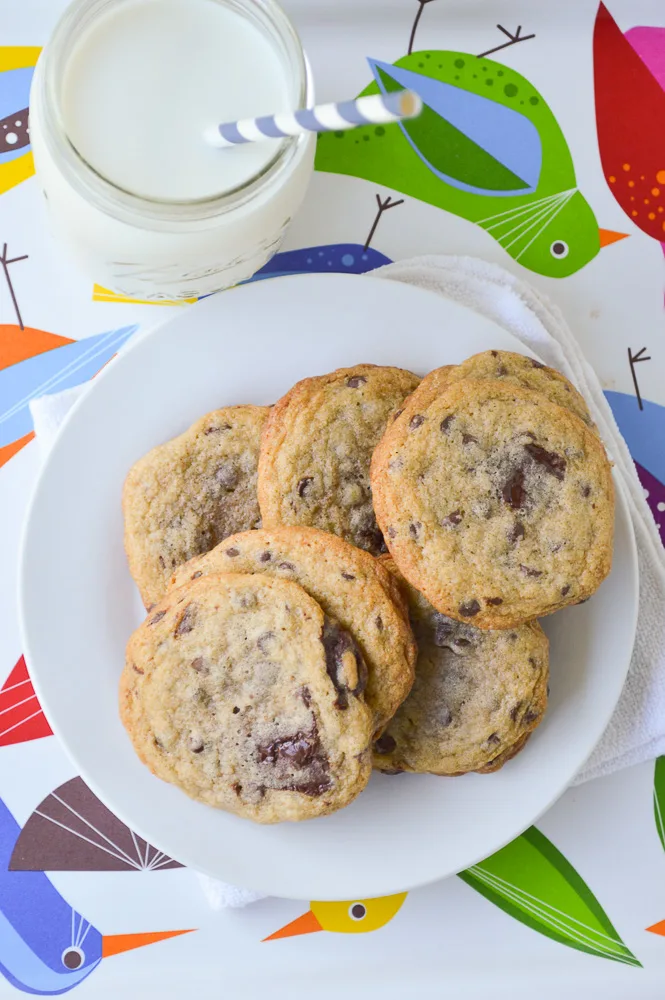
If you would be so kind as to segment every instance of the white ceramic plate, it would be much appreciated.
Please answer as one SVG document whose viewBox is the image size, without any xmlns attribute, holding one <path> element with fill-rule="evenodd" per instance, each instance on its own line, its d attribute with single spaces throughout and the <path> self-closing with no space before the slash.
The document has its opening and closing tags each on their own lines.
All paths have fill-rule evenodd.
<svg viewBox="0 0 665 1000">
<path fill-rule="evenodd" d="M 271 404 L 300 378 L 363 362 L 402 366 L 420 374 L 489 348 L 523 350 L 518 342 L 491 322 L 432 293 L 383 279 L 342 275 L 306 275 L 263 281 L 210 298 L 142 337 L 105 369 L 72 411 L 45 464 L 29 511 L 22 558 L 20 598 L 24 648 L 37 693 L 52 727 L 90 787 L 128 825 L 167 854 L 214 877 L 280 896 L 311 899 L 365 898 L 402 891 L 464 869 L 504 845 L 531 824 L 565 790 L 605 729 L 624 683 L 634 638 L 638 589 L 634 539 L 622 495 L 618 496 L 614 570 L 591 601 L 543 621 L 551 642 L 551 698 L 546 717 L 523 752 L 495 775 L 446 778 L 427 776 L 373 776 L 369 786 L 351 806 L 333 816 L 304 823 L 263 827 L 197 803 L 151 775 L 136 757 L 118 718 L 116 692 L 127 638 L 141 620 L 141 607 L 126 565 L 122 541 L 121 488 L 129 467 L 150 448 L 177 434 L 205 412 L 229 403 Z"/>
</svg>

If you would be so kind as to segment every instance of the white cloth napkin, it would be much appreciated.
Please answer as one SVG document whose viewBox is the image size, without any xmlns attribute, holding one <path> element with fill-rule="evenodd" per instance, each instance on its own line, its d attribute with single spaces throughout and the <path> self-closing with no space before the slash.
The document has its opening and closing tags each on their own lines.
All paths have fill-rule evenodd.
<svg viewBox="0 0 665 1000">
<path fill-rule="evenodd" d="M 595 373 L 589 365 L 559 309 L 535 289 L 498 266 L 474 258 L 430 255 L 384 266 L 371 275 L 409 283 L 440 294 L 470 308 L 501 325 L 549 365 L 564 373 L 582 392 L 615 466 L 627 500 L 637 542 L 640 576 L 640 605 L 636 641 L 627 681 L 612 720 L 592 756 L 575 779 L 575 785 L 665 753 L 665 552 L 625 442 L 620 433 Z M 42 449 L 48 449 L 66 412 L 87 386 L 40 398 L 30 403 L 37 439 Z M 211 907 L 242 906 L 259 898 L 259 894 L 199 876 Z"/>
</svg>

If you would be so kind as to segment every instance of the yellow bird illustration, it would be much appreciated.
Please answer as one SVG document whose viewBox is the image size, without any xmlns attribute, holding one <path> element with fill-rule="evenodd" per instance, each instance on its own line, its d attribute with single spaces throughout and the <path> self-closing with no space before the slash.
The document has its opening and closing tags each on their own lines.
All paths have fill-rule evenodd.
<svg viewBox="0 0 665 1000">
<path fill-rule="evenodd" d="M 407 896 L 407 892 L 376 898 L 338 902 L 312 901 L 308 911 L 264 939 L 266 941 L 324 930 L 339 933 L 353 934 L 374 931 L 386 925 L 398 912 Z"/>
<path fill-rule="evenodd" d="M 34 173 L 32 152 L 30 146 L 28 108 L 30 87 L 35 66 L 40 52 L 40 47 L 0 47 L 0 194 L 19 184 Z"/>
</svg>

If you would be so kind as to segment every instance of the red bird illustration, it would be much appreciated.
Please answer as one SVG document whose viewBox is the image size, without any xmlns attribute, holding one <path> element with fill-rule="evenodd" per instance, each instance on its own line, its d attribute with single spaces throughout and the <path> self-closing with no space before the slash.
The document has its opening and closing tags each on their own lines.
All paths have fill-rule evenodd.
<svg viewBox="0 0 665 1000">
<path fill-rule="evenodd" d="M 627 35 L 623 34 L 605 5 L 601 1 L 596 17 L 593 42 L 596 121 L 599 148 L 604 175 L 614 197 L 627 216 L 646 234 L 661 243 L 665 253 L 665 133 L 662 128 L 665 117 L 665 92 L 661 74 L 663 52 L 658 59 L 653 45 L 643 45 L 645 34 L 658 31 L 649 28 L 632 29 Z"/>
</svg>

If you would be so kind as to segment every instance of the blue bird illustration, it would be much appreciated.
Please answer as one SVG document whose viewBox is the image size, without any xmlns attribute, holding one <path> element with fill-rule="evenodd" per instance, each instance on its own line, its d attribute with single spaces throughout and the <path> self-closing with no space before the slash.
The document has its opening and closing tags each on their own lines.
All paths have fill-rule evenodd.
<svg viewBox="0 0 665 1000">
<path fill-rule="evenodd" d="M 71 990 L 91 974 L 103 958 L 188 932 L 184 930 L 105 936 L 67 903 L 44 873 L 36 871 L 10 871 L 9 865 L 20 828 L 4 803 L 0 799 L 0 971 L 11 984 L 21 991 L 38 995 L 55 996 Z"/>
</svg>

